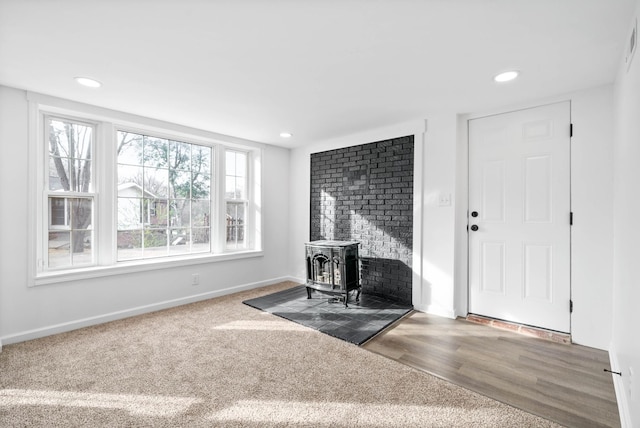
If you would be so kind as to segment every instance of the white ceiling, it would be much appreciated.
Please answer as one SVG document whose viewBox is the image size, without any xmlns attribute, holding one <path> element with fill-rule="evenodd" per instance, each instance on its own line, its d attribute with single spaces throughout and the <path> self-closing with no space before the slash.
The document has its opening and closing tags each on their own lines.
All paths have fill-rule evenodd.
<svg viewBox="0 0 640 428">
<path fill-rule="evenodd" d="M 102 0 L 0 0 L 0 84 L 26 89 L 238 137 L 290 147 L 391 124 L 428 117 L 435 112 L 467 113 L 534 100 L 613 82 L 629 31 L 635 0 L 228 0 Z M 513 67 L 523 72 L 517 81 L 501 85 L 492 82 L 493 74 Z M 72 79 L 76 76 L 90 76 L 104 83 L 98 90 L 81 87 Z M 289 140 L 280 139 L 279 132 L 287 130 L 295 135 Z"/>
</svg>

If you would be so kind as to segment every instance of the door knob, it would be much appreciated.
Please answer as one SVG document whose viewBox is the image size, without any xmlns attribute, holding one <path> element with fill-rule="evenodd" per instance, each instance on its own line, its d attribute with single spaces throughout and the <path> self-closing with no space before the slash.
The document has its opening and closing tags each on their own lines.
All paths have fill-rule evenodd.
<svg viewBox="0 0 640 428">
<path fill-rule="evenodd" d="M 477 225 L 472 225 L 471 228 L 472 231 L 477 231 L 479 229 Z"/>
<path fill-rule="evenodd" d="M 472 213 L 471 211 L 471 215 L 472 217 L 476 217 L 478 216 L 478 212 L 477 211 L 473 211 Z"/>
</svg>

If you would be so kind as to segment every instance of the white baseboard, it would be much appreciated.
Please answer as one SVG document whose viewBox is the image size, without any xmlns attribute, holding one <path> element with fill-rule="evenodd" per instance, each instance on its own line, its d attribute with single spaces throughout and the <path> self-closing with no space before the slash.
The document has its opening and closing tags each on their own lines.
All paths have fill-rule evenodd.
<svg viewBox="0 0 640 428">
<path fill-rule="evenodd" d="M 624 384 L 621 376 L 616 375 L 612 375 L 614 387 L 621 423 L 621 428 L 632 428 L 630 411 L 627 396 L 624 392 Z M 619 364 L 617 360 L 617 354 L 611 346 L 609 352 L 610 362 L 610 366 L 613 371 L 619 371 Z"/>
<path fill-rule="evenodd" d="M 225 288 L 204 293 L 187 296 L 180 298 L 151 304 L 77 320 L 21 332 L 6 336 L 0 337 L 0 353 L 3 343 L 7 345 L 35 339 L 104 323 L 143 314 L 187 304 L 222 296 L 238 292 L 262 287 L 286 281 L 292 281 L 297 282 L 298 280 L 289 276 L 277 278 Z"/>
</svg>

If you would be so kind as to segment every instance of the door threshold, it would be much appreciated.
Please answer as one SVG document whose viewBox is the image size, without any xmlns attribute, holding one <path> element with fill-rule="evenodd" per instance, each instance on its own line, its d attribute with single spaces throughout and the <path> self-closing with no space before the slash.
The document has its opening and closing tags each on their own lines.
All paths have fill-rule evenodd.
<svg viewBox="0 0 640 428">
<path fill-rule="evenodd" d="M 571 335 L 569 334 L 527 325 L 473 314 L 469 314 L 466 318 L 467 321 L 509 331 L 520 334 L 564 344 L 571 344 Z"/>
</svg>

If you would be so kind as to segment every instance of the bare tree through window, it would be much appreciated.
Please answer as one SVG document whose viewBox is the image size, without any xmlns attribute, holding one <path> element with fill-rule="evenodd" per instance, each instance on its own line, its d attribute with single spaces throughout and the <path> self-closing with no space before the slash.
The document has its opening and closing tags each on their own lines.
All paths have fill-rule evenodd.
<svg viewBox="0 0 640 428">
<path fill-rule="evenodd" d="M 93 234 L 91 229 L 95 199 L 92 180 L 92 158 L 94 126 L 55 118 L 49 118 L 48 123 L 48 158 L 49 162 L 48 167 L 49 240 L 49 267 L 65 267 L 93 263 Z"/>
</svg>

